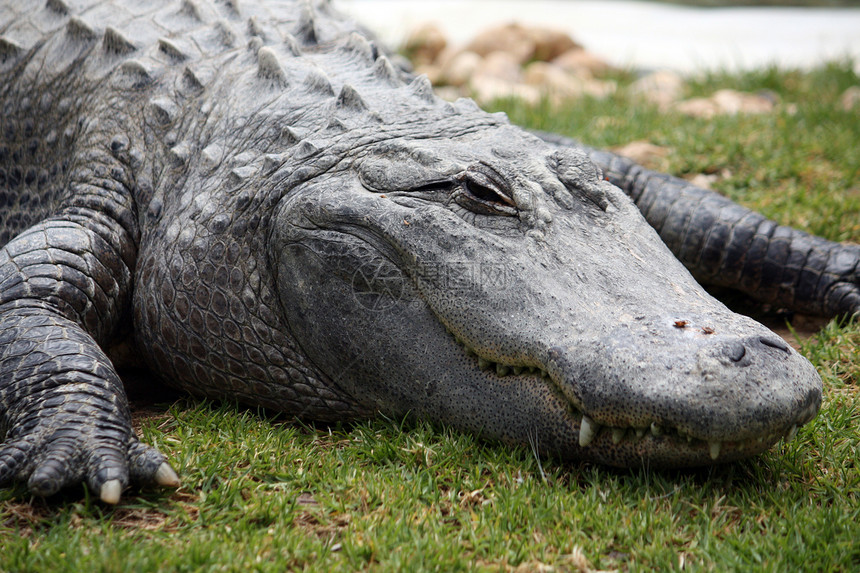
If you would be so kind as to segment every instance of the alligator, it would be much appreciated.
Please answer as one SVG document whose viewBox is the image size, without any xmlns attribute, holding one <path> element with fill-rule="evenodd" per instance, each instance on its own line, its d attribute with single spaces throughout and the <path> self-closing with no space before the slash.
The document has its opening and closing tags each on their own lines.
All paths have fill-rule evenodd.
<svg viewBox="0 0 860 573">
<path fill-rule="evenodd" d="M 0 377 L 0 484 L 23 483 L 39 497 L 82 483 L 107 503 L 116 503 L 130 483 L 177 486 L 180 478 L 160 451 L 139 441 L 131 426 L 128 399 L 114 363 L 120 341 L 132 340 L 136 355 L 163 381 L 191 394 L 269 408 L 300 419 L 339 422 L 383 415 L 427 420 L 504 443 L 530 444 L 543 454 L 620 466 L 679 467 L 725 462 L 758 454 L 815 417 L 821 403 L 822 381 L 811 364 L 765 327 L 714 300 L 683 265 L 704 280 L 737 287 L 781 306 L 832 315 L 860 310 L 859 247 L 833 243 L 781 226 L 713 194 L 562 137 L 529 133 L 463 99 L 450 103 L 436 97 L 426 77 L 414 75 L 362 28 L 322 1 L 192 0 L 17 0 L 0 6 Z"/>
</svg>

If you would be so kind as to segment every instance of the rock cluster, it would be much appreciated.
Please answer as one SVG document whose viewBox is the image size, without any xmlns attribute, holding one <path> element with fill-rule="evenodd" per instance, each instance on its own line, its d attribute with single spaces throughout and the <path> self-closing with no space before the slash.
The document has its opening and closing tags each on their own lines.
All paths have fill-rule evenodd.
<svg viewBox="0 0 860 573">
<path fill-rule="evenodd" d="M 504 26 L 487 29 L 464 46 L 451 46 L 442 31 L 434 24 L 421 25 L 407 39 L 403 50 L 411 60 L 417 73 L 426 74 L 442 97 L 452 100 L 468 95 L 484 105 L 501 98 L 519 98 L 533 105 L 545 98 L 554 105 L 586 96 L 604 98 L 622 89 L 627 97 L 646 101 L 665 112 L 675 111 L 692 117 L 708 119 L 721 115 L 762 114 L 780 109 L 793 113 L 794 105 L 781 103 L 778 94 L 766 90 L 753 93 L 723 88 L 706 97 L 685 98 L 686 84 L 682 76 L 672 71 L 660 70 L 645 74 L 621 89 L 615 81 L 606 78 L 613 70 L 609 64 L 585 49 L 564 32 L 512 23 Z M 634 141 L 612 150 L 642 164 L 662 169 L 671 150 L 645 141 Z M 860 85 L 846 89 L 840 98 L 840 107 L 847 112 L 860 108 Z M 724 172 L 718 174 L 700 175 L 692 179 L 695 184 L 706 187 L 731 174 Z"/>
<path fill-rule="evenodd" d="M 613 94 L 619 89 L 616 82 L 605 78 L 613 68 L 604 60 L 588 51 L 564 32 L 543 27 L 527 26 L 515 23 L 488 29 L 480 33 L 464 46 L 452 46 L 438 26 L 428 23 L 414 29 L 402 48 L 414 65 L 416 72 L 426 74 L 442 97 L 452 100 L 462 96 L 471 96 L 483 105 L 496 99 L 514 97 L 533 104 L 544 98 L 555 104 L 585 96 L 601 98 Z M 629 96 L 646 100 L 664 111 L 676 111 L 694 117 L 709 119 L 719 115 L 771 113 L 781 105 L 778 96 L 772 92 L 749 93 L 724 88 L 707 97 L 684 99 L 685 81 L 679 74 L 666 70 L 659 70 L 642 76 L 624 89 Z M 843 93 L 840 106 L 846 111 L 860 107 L 860 86 L 856 86 Z"/>
<path fill-rule="evenodd" d="M 546 97 L 555 103 L 584 96 L 604 97 L 615 92 L 617 86 L 614 81 L 598 79 L 611 68 L 606 62 L 588 52 L 565 33 L 546 28 L 511 24 L 486 30 L 478 35 L 464 47 L 451 47 L 444 35 L 435 25 L 427 24 L 415 30 L 407 40 L 404 49 L 415 65 L 416 71 L 427 75 L 443 97 L 456 98 L 467 94 L 483 104 L 504 97 L 517 97 L 534 104 Z"/>
</svg>

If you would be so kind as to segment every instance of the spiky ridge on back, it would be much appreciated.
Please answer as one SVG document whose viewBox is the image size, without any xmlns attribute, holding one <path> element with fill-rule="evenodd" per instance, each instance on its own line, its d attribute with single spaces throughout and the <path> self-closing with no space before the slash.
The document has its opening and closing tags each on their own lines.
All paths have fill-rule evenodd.
<svg viewBox="0 0 860 573">
<path fill-rule="evenodd" d="M 61 102 L 89 91 L 102 92 L 108 85 L 128 100 L 146 93 L 145 120 L 163 144 L 161 163 L 211 175 L 225 168 L 224 176 L 236 182 L 285 164 L 291 173 L 305 178 L 311 174 L 309 159 L 322 149 L 330 156 L 371 141 L 430 130 L 441 137 L 469 131 L 471 123 L 482 125 L 498 123 L 466 101 L 449 104 L 436 98 L 426 77 L 414 77 L 394 64 L 357 25 L 337 14 L 326 0 L 255 2 L 190 0 L 151 2 L 50 0 L 31 10 L 0 6 L 0 22 L 9 22 L 0 36 L 0 73 L 18 79 L 18 85 L 45 85 L 47 76 L 84 78 L 90 87 L 57 99 Z M 152 162 L 154 150 L 147 144 L 147 162 Z M 144 204 L 150 197 L 137 197 Z"/>
<path fill-rule="evenodd" d="M 109 201 L 124 207 L 113 209 L 135 243 L 129 251 L 129 268 L 135 267 L 133 309 L 137 340 L 154 370 L 173 383 L 199 394 L 231 397 L 316 419 L 344 419 L 364 414 L 364 409 L 312 366 L 284 332 L 269 254 L 269 228 L 278 203 L 298 184 L 322 172 L 345 167 L 376 142 L 457 136 L 503 122 L 467 101 L 450 104 L 435 97 L 427 80 L 399 69 L 355 24 L 336 15 L 327 2 L 291 2 L 170 0 L 143 2 L 137 0 L 41 1 L 34 7 L 13 8 L 1 3 L 0 70 L 1 130 L 15 133 L 9 149 L 26 150 L 30 140 L 38 147 L 23 163 L 15 157 L 14 176 L 27 183 L 28 204 L 11 204 L 11 211 L 23 215 L 10 226 L 0 218 L 0 238 L 13 235 L 75 199 L 97 217 Z M 90 203 L 80 200 L 81 181 L 94 190 Z"/>
</svg>

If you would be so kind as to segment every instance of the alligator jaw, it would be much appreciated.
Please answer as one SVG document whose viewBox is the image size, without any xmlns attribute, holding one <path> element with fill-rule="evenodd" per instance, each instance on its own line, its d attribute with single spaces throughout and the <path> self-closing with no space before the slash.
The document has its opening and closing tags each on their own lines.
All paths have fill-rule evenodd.
<svg viewBox="0 0 860 573">
<path fill-rule="evenodd" d="M 568 410 L 570 422 L 578 436 L 578 445 L 581 450 L 576 457 L 591 458 L 614 465 L 612 461 L 616 452 L 623 452 L 624 462 L 616 465 L 629 466 L 629 451 L 653 467 L 676 466 L 678 460 L 684 460 L 683 466 L 705 465 L 713 462 L 723 463 L 751 456 L 765 451 L 782 438 L 787 442 L 795 439 L 799 427 L 811 421 L 817 413 L 820 401 L 811 400 L 792 422 L 743 439 L 724 440 L 694 435 L 665 421 L 654 421 L 647 425 L 610 426 L 598 423 L 574 400 L 570 400 Z M 472 358 L 477 368 L 490 378 L 506 378 L 522 384 L 542 384 L 550 387 L 559 394 L 564 394 L 564 384 L 540 366 L 530 366 L 501 363 L 481 356 L 460 337 L 448 330 L 461 352 Z M 667 462 L 665 452 L 673 452 Z"/>
</svg>

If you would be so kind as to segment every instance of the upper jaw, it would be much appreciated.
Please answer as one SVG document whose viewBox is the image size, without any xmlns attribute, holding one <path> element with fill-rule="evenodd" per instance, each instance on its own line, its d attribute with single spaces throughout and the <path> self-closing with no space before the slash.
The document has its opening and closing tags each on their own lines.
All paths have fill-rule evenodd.
<svg viewBox="0 0 860 573">
<path fill-rule="evenodd" d="M 693 466 L 744 458 L 765 450 L 782 437 L 792 438 L 798 427 L 813 419 L 821 404 L 821 380 L 812 365 L 767 329 L 744 317 L 738 317 L 731 334 L 717 334 L 720 325 L 692 331 L 707 318 L 689 315 L 690 332 L 678 326 L 680 319 L 665 318 L 644 321 L 639 332 L 626 325 L 596 339 L 568 343 L 535 350 L 529 362 L 495 361 L 473 348 L 459 336 L 453 336 L 463 352 L 469 355 L 486 378 L 502 378 L 525 385 L 545 384 L 567 401 L 567 419 L 573 438 L 555 446 L 560 456 L 590 459 L 611 465 L 628 466 L 644 460 L 653 466 Z M 658 343 L 646 338 L 664 335 Z M 710 324 L 720 324 L 711 317 Z"/>
</svg>

